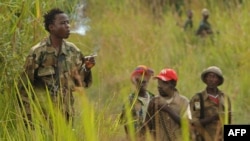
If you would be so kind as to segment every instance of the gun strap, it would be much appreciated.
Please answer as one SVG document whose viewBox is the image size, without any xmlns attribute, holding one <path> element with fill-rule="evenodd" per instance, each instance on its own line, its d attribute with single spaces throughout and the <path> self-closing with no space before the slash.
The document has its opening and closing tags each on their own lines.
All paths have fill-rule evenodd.
<svg viewBox="0 0 250 141">
<path fill-rule="evenodd" d="M 200 119 L 203 119 L 204 117 L 204 101 L 202 95 L 202 93 L 198 93 L 200 101 Z"/>
</svg>

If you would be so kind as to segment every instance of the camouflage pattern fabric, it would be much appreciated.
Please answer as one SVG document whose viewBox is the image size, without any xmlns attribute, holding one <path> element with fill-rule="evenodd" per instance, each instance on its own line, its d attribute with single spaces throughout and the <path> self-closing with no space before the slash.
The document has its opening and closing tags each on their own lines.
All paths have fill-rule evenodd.
<svg viewBox="0 0 250 141">
<path fill-rule="evenodd" d="M 199 123 L 201 108 L 199 95 L 197 94 L 193 96 L 190 102 L 190 106 L 192 117 L 192 121 L 197 122 L 197 124 L 195 124 L 195 134 L 198 138 L 202 138 L 206 140 L 207 141 L 211 140 L 212 141 L 222 141 L 223 139 L 223 132 L 222 128 L 226 121 L 224 120 L 228 120 L 228 124 L 232 123 L 231 122 L 231 113 L 230 115 L 231 109 L 231 105 L 229 97 L 226 96 L 223 92 L 219 91 L 218 94 L 219 103 L 217 104 L 211 100 L 210 99 L 206 91 L 201 92 L 204 103 L 204 117 L 209 117 L 214 115 L 217 114 L 220 116 L 219 120 L 215 120 L 211 123 L 205 126 L 203 126 Z M 227 117 L 228 119 L 224 119 Z M 199 140 L 201 139 L 196 139 Z"/>
<path fill-rule="evenodd" d="M 49 92 L 50 96 L 50 100 L 61 109 L 63 113 L 66 117 L 68 119 L 74 115 L 74 107 L 73 109 L 74 99 L 72 93 L 75 87 L 81 85 L 84 87 L 89 87 L 92 82 L 92 75 L 90 70 L 88 71 L 83 67 L 84 61 L 84 56 L 76 46 L 72 43 L 64 40 L 60 51 L 56 50 L 51 44 L 49 38 L 45 38 L 45 39 L 30 49 L 24 68 L 24 71 L 21 75 L 21 79 L 19 85 L 19 89 L 21 97 L 20 102 L 23 102 L 25 109 L 26 114 L 31 118 L 30 98 L 34 99 L 37 98 L 40 103 L 42 107 L 46 112 L 46 106 L 48 101 L 46 93 L 46 88 Z M 35 91 L 27 91 L 28 85 L 30 83 Z M 31 96 L 28 94 L 31 93 Z"/>
</svg>

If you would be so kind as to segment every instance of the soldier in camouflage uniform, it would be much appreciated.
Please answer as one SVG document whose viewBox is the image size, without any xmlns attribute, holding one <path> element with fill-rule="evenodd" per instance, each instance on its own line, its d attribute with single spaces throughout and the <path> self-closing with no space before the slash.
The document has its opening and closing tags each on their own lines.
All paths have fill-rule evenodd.
<svg viewBox="0 0 250 141">
<path fill-rule="evenodd" d="M 222 129 L 224 124 L 231 124 L 231 105 L 229 97 L 220 90 L 217 87 L 223 84 L 224 80 L 221 69 L 215 66 L 210 66 L 202 72 L 201 77 L 202 81 L 207 85 L 205 90 L 202 91 L 196 94 L 191 98 L 190 103 L 190 107 L 192 116 L 192 120 L 191 122 L 193 126 L 194 130 L 194 140 L 197 141 L 223 141 L 223 129 Z"/>
<path fill-rule="evenodd" d="M 19 85 L 19 90 L 20 94 L 19 99 L 20 104 L 24 106 L 25 114 L 30 122 L 32 121 L 31 100 L 38 101 L 46 117 L 48 116 L 48 111 L 49 100 L 53 102 L 54 106 L 60 110 L 65 117 L 67 121 L 71 121 L 74 114 L 74 107 L 73 109 L 74 99 L 72 93 L 76 87 L 88 87 L 92 84 L 92 79 L 91 68 L 95 65 L 95 61 L 93 57 L 86 59 L 84 57 L 80 50 L 72 43 L 65 40 L 70 34 L 70 28 L 69 19 L 67 15 L 61 10 L 56 8 L 51 10 L 44 15 L 44 21 L 45 29 L 49 32 L 49 36 L 31 48 L 26 60 L 24 68 L 24 72 L 21 76 L 21 79 Z M 29 84 L 31 84 L 34 91 L 29 91 Z M 46 93 L 50 95 L 49 99 L 46 97 L 48 97 Z"/>
<path fill-rule="evenodd" d="M 189 108 L 189 102 L 188 98 L 184 96 L 179 94 L 178 89 L 177 91 L 176 86 L 178 78 L 176 72 L 172 69 L 167 68 L 162 70 L 161 71 L 158 75 L 154 77 L 158 80 L 158 87 L 159 95 L 154 97 L 150 102 L 148 108 L 148 114 L 146 117 L 145 123 L 145 127 L 152 135 L 155 140 L 156 141 L 182 141 L 181 122 L 182 119 L 188 120 L 191 118 L 191 114 Z"/>
<path fill-rule="evenodd" d="M 146 113 L 149 101 L 154 97 L 154 94 L 147 90 L 148 84 L 150 79 L 154 72 L 153 71 L 153 70 L 144 65 L 140 65 L 132 72 L 131 77 L 132 84 L 134 84 L 135 88 L 135 92 L 131 93 L 128 98 L 128 103 L 125 104 L 122 111 L 121 117 L 122 123 L 123 121 L 125 131 L 128 136 L 129 136 L 128 125 L 129 121 L 128 120 L 128 113 L 126 112 L 130 112 L 131 116 L 132 116 L 133 124 L 135 131 L 138 136 L 136 137 L 140 137 L 140 130 L 145 121 Z"/>
</svg>

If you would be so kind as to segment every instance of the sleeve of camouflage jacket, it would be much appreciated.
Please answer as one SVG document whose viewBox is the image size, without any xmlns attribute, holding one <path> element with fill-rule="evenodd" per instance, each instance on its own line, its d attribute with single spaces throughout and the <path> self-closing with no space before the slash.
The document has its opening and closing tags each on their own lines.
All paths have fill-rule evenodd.
<svg viewBox="0 0 250 141">
<path fill-rule="evenodd" d="M 84 56 L 81 52 L 80 54 L 80 58 L 79 58 L 82 62 L 80 66 L 79 73 L 82 79 L 82 81 L 83 87 L 87 88 L 91 86 L 92 82 L 92 71 L 90 70 L 88 70 L 85 68 L 84 61 L 85 63 Z"/>
<path fill-rule="evenodd" d="M 24 67 L 24 71 L 21 73 L 20 80 L 21 78 L 20 83 L 23 83 L 18 85 L 27 85 L 29 80 L 32 83 L 30 84 L 34 83 L 35 75 L 34 77 L 35 71 L 35 69 L 38 68 L 37 59 L 39 55 L 35 53 L 33 53 L 35 52 L 31 49 L 27 57 L 26 58 Z"/>
<path fill-rule="evenodd" d="M 21 96 L 21 98 L 20 100 L 18 96 L 18 101 L 20 105 L 21 103 L 21 101 L 28 103 L 29 103 L 29 101 L 28 94 L 26 89 L 28 89 L 28 85 L 31 84 L 31 86 L 34 82 L 35 76 L 34 77 L 35 71 L 35 69 L 38 68 L 38 64 L 36 62 L 38 55 L 34 53 L 33 49 L 31 49 L 27 57 L 26 56 L 25 64 L 23 69 L 23 73 L 22 71 L 18 80 L 18 90 Z M 27 107 L 25 108 L 27 113 L 30 113 L 29 104 L 26 104 Z"/>
</svg>

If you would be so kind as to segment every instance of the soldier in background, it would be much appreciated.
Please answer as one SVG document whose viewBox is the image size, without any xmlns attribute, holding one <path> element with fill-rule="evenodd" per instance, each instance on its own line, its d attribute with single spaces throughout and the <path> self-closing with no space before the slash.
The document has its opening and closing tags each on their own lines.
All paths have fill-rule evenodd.
<svg viewBox="0 0 250 141">
<path fill-rule="evenodd" d="M 212 35 L 213 33 L 210 23 L 208 21 L 209 15 L 210 15 L 208 10 L 205 8 L 202 10 L 202 19 L 196 32 L 196 36 L 197 35 L 201 37 L 206 37 L 208 35 Z"/>
<path fill-rule="evenodd" d="M 184 31 L 188 31 L 186 30 L 194 28 L 193 27 L 193 14 L 192 10 L 188 10 L 187 13 L 187 18 L 184 24 L 184 28 L 183 26 L 184 30 Z"/>
<path fill-rule="evenodd" d="M 82 87 L 89 88 L 92 82 L 92 76 L 91 69 L 95 64 L 95 59 L 92 57 L 85 59 L 79 48 L 78 48 L 72 43 L 65 40 L 69 37 L 70 33 L 70 26 L 69 19 L 68 15 L 61 10 L 56 8 L 54 8 L 47 12 L 44 16 L 44 25 L 49 34 L 49 36 L 31 48 L 27 57 L 26 62 L 24 66 L 24 71 L 21 75 L 19 86 L 20 97 L 18 95 L 19 102 L 21 106 L 25 116 L 29 120 L 25 120 L 26 125 L 32 125 L 33 119 L 31 103 L 36 102 L 36 106 L 41 106 L 43 114 L 47 119 L 50 118 L 48 113 L 49 111 L 49 105 L 51 100 L 55 109 L 55 110 L 59 110 L 68 122 L 72 121 L 74 114 L 74 98 L 72 94 L 74 90 L 78 87 Z M 49 93 L 49 96 L 46 94 Z"/>
</svg>

